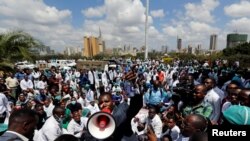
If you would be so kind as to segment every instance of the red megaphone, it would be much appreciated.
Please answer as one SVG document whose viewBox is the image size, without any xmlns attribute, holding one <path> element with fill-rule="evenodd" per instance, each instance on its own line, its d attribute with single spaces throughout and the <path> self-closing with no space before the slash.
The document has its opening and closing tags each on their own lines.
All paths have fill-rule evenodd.
<svg viewBox="0 0 250 141">
<path fill-rule="evenodd" d="M 110 119 L 106 116 L 104 115 L 100 115 L 98 118 L 98 125 L 100 129 L 100 130 L 104 130 L 109 122 Z M 110 115 L 111 111 L 111 110 L 107 108 L 105 108 L 101 111 L 107 113 L 109 113 Z"/>
</svg>

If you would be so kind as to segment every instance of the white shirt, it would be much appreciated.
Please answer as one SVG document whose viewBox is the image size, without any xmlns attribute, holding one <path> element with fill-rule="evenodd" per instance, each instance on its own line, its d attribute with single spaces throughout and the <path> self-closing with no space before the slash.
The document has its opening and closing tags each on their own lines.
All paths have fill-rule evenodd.
<svg viewBox="0 0 250 141">
<path fill-rule="evenodd" d="M 90 84 L 94 84 L 94 76 L 92 72 L 90 71 L 88 71 L 88 78 L 90 82 Z"/>
<path fill-rule="evenodd" d="M 32 75 L 34 79 L 38 79 L 40 77 L 41 73 L 39 71 L 37 72 L 33 71 L 35 72 L 32 72 Z"/>
<path fill-rule="evenodd" d="M 45 89 L 47 86 L 47 82 L 45 81 L 39 81 L 37 84 L 37 88 L 40 89 Z"/>
<path fill-rule="evenodd" d="M 80 121 L 81 120 L 80 124 L 78 124 L 73 118 L 69 123 L 67 129 L 70 135 L 71 134 L 75 136 L 75 137 L 80 138 L 82 134 L 83 129 L 86 128 L 87 124 L 88 118 L 84 117 L 81 117 Z"/>
<path fill-rule="evenodd" d="M 8 100 L 6 96 L 2 93 L 0 93 L 0 114 L 3 114 L 4 112 L 8 112 L 7 113 L 11 111 L 11 108 L 9 104 L 8 105 Z"/>
<path fill-rule="evenodd" d="M 87 105 L 87 100 L 82 98 L 81 96 L 77 101 L 77 102 L 81 104 L 82 108 L 86 107 Z"/>
<path fill-rule="evenodd" d="M 91 114 L 91 115 L 95 113 L 100 111 L 100 110 L 97 104 L 95 103 L 93 107 L 90 103 L 86 108 L 88 108 L 90 110 Z"/>
<path fill-rule="evenodd" d="M 95 83 L 95 87 L 98 88 L 99 88 L 99 82 L 98 71 L 94 71 L 94 73 L 93 71 L 94 77 L 95 81 L 94 79 Z"/>
<path fill-rule="evenodd" d="M 44 110 L 46 113 L 47 117 L 48 117 L 52 116 L 54 107 L 55 107 L 52 103 L 52 101 L 48 107 L 44 106 L 43 105 Z"/>
<path fill-rule="evenodd" d="M 115 76 L 114 75 L 114 71 L 110 70 L 109 73 L 110 80 L 113 81 L 113 80 Z"/>
<path fill-rule="evenodd" d="M 176 87 L 179 82 L 178 78 L 177 80 L 174 81 L 172 85 L 174 87 Z"/>
<path fill-rule="evenodd" d="M 221 101 L 222 101 L 218 93 L 215 92 L 214 89 L 210 89 L 212 90 L 209 90 L 204 98 L 204 101 L 208 102 L 212 105 L 213 111 L 210 117 L 210 120 L 216 122 L 217 122 L 220 116 L 221 112 L 220 113 L 221 109 Z"/>
<path fill-rule="evenodd" d="M 18 80 L 14 77 L 14 78 L 9 77 L 7 78 L 6 79 L 6 86 L 9 88 L 17 87 L 18 83 L 19 84 Z"/>
<path fill-rule="evenodd" d="M 21 134 L 18 133 L 14 131 L 8 131 L 10 130 L 6 131 L 6 132 L 14 134 L 19 137 L 22 141 L 29 141 L 29 139 Z"/>
<path fill-rule="evenodd" d="M 173 141 L 177 141 L 178 137 L 179 139 L 180 133 L 180 129 L 176 124 L 171 130 L 170 136 L 171 136 Z M 162 134 L 162 137 L 167 134 L 169 134 L 170 130 L 171 129 L 167 129 L 167 131 Z"/>
<path fill-rule="evenodd" d="M 156 137 L 159 138 L 161 137 L 162 131 L 162 122 L 159 116 L 156 114 L 152 120 L 148 118 L 146 122 L 146 125 L 150 125 L 151 124 L 155 133 Z"/>
<path fill-rule="evenodd" d="M 87 105 L 92 101 L 94 101 L 94 93 L 90 88 L 87 92 L 86 96 L 87 104 Z"/>
<path fill-rule="evenodd" d="M 33 89 L 33 85 L 32 81 L 28 79 L 28 80 L 27 82 L 25 79 L 21 80 L 20 85 L 20 86 L 22 90 L 27 90 L 28 88 Z"/>
<path fill-rule="evenodd" d="M 106 72 L 102 73 L 102 83 L 105 87 L 108 86 L 108 81 L 106 73 L 104 73 Z"/>
<path fill-rule="evenodd" d="M 219 95 L 221 100 L 223 100 L 226 96 L 224 92 L 219 88 L 216 86 L 214 89 L 215 92 Z"/>
<path fill-rule="evenodd" d="M 40 141 L 53 141 L 58 137 L 63 134 L 63 131 L 59 124 L 54 117 L 55 116 L 51 116 L 51 117 L 47 119 L 43 126 L 39 131 L 39 137 L 35 140 Z"/>
<path fill-rule="evenodd" d="M 141 135 L 147 132 L 145 129 L 141 131 L 138 131 L 137 125 L 138 127 L 138 122 L 134 122 L 134 119 L 136 118 L 132 118 L 131 123 L 132 131 L 138 135 Z M 145 123 L 147 119 L 148 115 L 147 113 L 144 114 L 140 114 L 140 110 L 139 113 L 134 117 L 139 118 L 139 122 L 141 123 Z"/>
</svg>

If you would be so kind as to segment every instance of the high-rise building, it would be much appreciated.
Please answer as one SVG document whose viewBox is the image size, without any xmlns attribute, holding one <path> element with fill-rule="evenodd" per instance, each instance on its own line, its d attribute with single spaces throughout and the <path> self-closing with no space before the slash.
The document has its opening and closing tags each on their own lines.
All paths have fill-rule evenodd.
<svg viewBox="0 0 250 141">
<path fill-rule="evenodd" d="M 188 53 L 191 54 L 193 53 L 193 47 L 190 45 L 188 45 Z"/>
<path fill-rule="evenodd" d="M 103 41 L 102 40 L 101 30 L 99 28 L 99 37 L 97 38 L 92 36 L 88 37 L 85 36 L 84 39 L 84 45 L 83 56 L 88 57 L 93 57 L 100 53 L 104 52 L 105 50 L 105 42 Z"/>
<path fill-rule="evenodd" d="M 193 52 L 197 55 L 201 53 L 201 48 L 202 50 L 201 44 L 198 44 L 197 48 L 195 48 L 195 52 Z"/>
<path fill-rule="evenodd" d="M 246 42 L 247 42 L 248 35 L 246 34 L 242 34 L 234 33 L 232 34 L 228 34 L 227 37 L 227 48 L 230 47 L 234 47 Z"/>
<path fill-rule="evenodd" d="M 166 53 L 168 52 L 168 46 L 167 45 L 163 45 L 161 49 L 161 52 Z"/>
<path fill-rule="evenodd" d="M 214 34 L 210 36 L 210 46 L 209 50 L 213 50 L 213 51 L 217 49 L 217 36 L 218 35 Z"/>
<path fill-rule="evenodd" d="M 182 39 L 178 37 L 177 38 L 177 48 L 179 52 L 181 51 L 182 47 Z"/>
</svg>

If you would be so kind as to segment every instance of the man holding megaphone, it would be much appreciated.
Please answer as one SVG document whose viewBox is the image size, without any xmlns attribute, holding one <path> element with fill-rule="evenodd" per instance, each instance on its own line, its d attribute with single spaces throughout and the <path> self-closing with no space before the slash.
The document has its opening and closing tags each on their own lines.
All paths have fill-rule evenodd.
<svg viewBox="0 0 250 141">
<path fill-rule="evenodd" d="M 99 96 L 99 105 L 101 112 L 96 113 L 91 116 L 88 121 L 87 126 L 89 132 L 92 136 L 98 140 L 98 139 L 110 141 L 137 141 L 137 139 L 135 135 L 132 130 L 131 125 L 130 123 L 132 118 L 137 114 L 142 107 L 143 103 L 142 100 L 142 94 L 137 94 L 133 97 L 131 97 L 130 104 L 130 105 L 125 101 L 116 106 L 112 99 L 112 94 L 107 92 L 104 93 Z"/>
</svg>

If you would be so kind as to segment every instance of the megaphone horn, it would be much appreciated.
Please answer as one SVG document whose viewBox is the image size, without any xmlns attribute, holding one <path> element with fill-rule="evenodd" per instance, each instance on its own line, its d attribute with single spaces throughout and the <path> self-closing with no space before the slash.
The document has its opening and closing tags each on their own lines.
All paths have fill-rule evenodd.
<svg viewBox="0 0 250 141">
<path fill-rule="evenodd" d="M 116 126 L 115 120 L 114 119 L 112 115 L 106 112 L 98 112 L 92 115 L 91 115 L 87 123 L 87 128 L 89 132 L 94 138 L 99 139 L 105 139 L 109 137 L 114 133 Z"/>
</svg>

